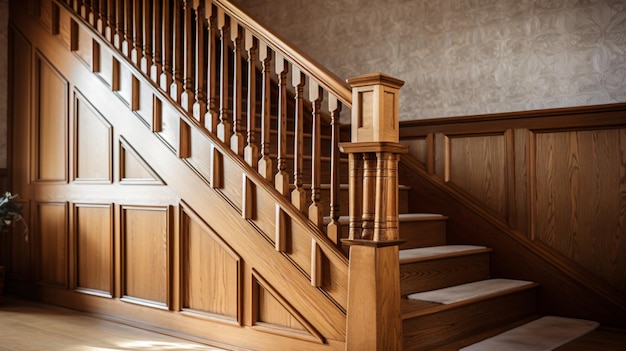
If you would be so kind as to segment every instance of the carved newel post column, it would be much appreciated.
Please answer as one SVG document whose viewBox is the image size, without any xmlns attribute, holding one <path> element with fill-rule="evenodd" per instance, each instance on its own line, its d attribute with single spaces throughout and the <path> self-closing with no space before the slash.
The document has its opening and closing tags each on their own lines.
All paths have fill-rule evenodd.
<svg viewBox="0 0 626 351">
<path fill-rule="evenodd" d="M 341 151 L 349 154 L 349 177 L 350 209 L 349 238 L 342 242 L 350 248 L 346 350 L 353 351 L 385 351 L 402 349 L 402 325 L 400 311 L 400 295 L 398 247 L 400 243 L 398 232 L 398 166 L 399 154 L 407 152 L 407 147 L 399 143 L 398 98 L 403 81 L 378 73 L 373 73 L 349 79 L 353 94 L 351 143 L 340 144 Z"/>
</svg>

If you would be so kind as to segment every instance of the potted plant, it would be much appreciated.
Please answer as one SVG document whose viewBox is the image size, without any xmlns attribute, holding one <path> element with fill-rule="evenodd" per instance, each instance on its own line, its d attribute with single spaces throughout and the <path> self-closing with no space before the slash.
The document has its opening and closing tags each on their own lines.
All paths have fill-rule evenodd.
<svg viewBox="0 0 626 351">
<path fill-rule="evenodd" d="M 11 227 L 16 223 L 22 221 L 25 227 L 25 234 L 27 234 L 28 228 L 21 213 L 23 205 L 12 200 L 19 196 L 6 191 L 0 198 L 0 229 L 1 233 L 6 233 L 10 227 Z M 3 266 L 0 266 L 0 294 L 2 294 L 5 270 Z M 24 240 L 28 240 L 27 235 Z"/>
</svg>

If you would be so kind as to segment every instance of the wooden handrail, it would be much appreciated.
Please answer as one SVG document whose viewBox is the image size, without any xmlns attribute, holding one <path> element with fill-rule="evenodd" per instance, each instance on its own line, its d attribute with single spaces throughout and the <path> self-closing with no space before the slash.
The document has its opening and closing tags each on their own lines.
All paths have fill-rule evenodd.
<svg viewBox="0 0 626 351">
<path fill-rule="evenodd" d="M 254 36 L 268 44 L 268 46 L 281 55 L 292 64 L 298 67 L 303 73 L 312 78 L 325 90 L 337 97 L 347 108 L 352 109 L 352 93 L 350 88 L 339 78 L 308 56 L 297 49 L 279 36 L 271 32 L 240 9 L 229 2 L 224 0 L 213 0 L 214 4 L 222 8 L 226 14 L 235 19 L 242 26 L 254 33 Z"/>
</svg>

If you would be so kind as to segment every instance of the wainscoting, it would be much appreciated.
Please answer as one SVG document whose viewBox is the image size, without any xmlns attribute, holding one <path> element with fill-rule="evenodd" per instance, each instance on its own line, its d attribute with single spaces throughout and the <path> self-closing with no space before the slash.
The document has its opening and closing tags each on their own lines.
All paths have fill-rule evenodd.
<svg viewBox="0 0 626 351">
<path fill-rule="evenodd" d="M 442 205 L 440 211 L 451 216 L 450 237 L 482 243 L 498 241 L 498 235 L 508 235 L 518 245 L 537 254 L 562 274 L 577 282 L 623 311 L 626 307 L 626 255 L 626 180 L 626 104 L 610 105 L 419 121 L 403 123 L 400 131 L 403 142 L 409 145 L 410 157 L 405 158 L 404 174 L 409 180 L 413 171 L 421 172 L 442 190 L 460 199 L 460 204 L 495 225 L 495 233 L 481 233 L 468 224 L 455 226 L 454 204 Z M 515 254 L 497 249 L 493 258 L 517 272 L 530 276 L 544 268 L 529 266 L 521 255 L 518 262 L 497 257 Z M 425 184 L 410 184 L 415 188 L 417 201 L 412 201 L 413 211 L 428 209 L 432 194 L 418 188 Z M 542 283 L 542 293 L 555 293 L 562 288 L 547 280 Z M 555 306 L 560 304 L 556 295 L 552 300 Z M 615 312 L 607 308 L 607 316 Z M 442 202 L 434 198 L 432 203 Z"/>
</svg>

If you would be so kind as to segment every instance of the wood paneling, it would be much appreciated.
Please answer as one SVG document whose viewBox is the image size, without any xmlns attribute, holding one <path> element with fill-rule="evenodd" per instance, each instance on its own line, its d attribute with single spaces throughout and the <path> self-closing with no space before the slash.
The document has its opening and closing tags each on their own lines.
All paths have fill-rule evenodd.
<svg viewBox="0 0 626 351">
<path fill-rule="evenodd" d="M 534 175 L 535 190 L 533 239 L 553 249 L 607 282 L 621 292 L 626 294 L 626 240 L 625 234 L 626 200 L 624 193 L 626 182 L 624 175 L 626 163 L 623 157 L 626 153 L 626 128 L 619 129 L 589 130 L 536 133 Z"/>
<path fill-rule="evenodd" d="M 161 185 L 163 182 L 156 172 L 143 160 L 124 138 L 120 138 L 120 142 L 119 149 L 120 153 L 119 160 L 120 163 L 119 168 L 120 172 L 119 177 L 121 184 L 148 184 Z"/>
<path fill-rule="evenodd" d="M 77 181 L 106 182 L 112 182 L 112 156 L 113 152 L 112 147 L 112 142 L 113 138 L 112 127 L 109 123 L 93 106 L 82 94 L 76 91 L 74 105 L 74 124 L 75 138 L 74 165 L 74 176 Z"/>
<path fill-rule="evenodd" d="M 193 214 L 186 210 L 183 214 L 181 231 L 182 235 L 183 282 L 182 284 L 183 308 L 218 315 L 236 321 L 240 321 L 241 309 L 241 276 L 240 265 L 241 258 L 226 245 L 209 227 Z"/>
<path fill-rule="evenodd" d="M 41 55 L 36 55 L 36 83 L 37 93 L 36 98 L 37 104 L 36 108 L 34 136 L 35 144 L 35 181 L 67 181 L 68 167 L 68 124 L 69 84 L 63 76 Z"/>
<path fill-rule="evenodd" d="M 93 47 L 93 41 L 91 35 L 84 30 L 82 26 L 78 26 L 78 29 L 76 33 L 77 37 L 77 47 L 75 52 L 84 64 L 92 71 Z"/>
<path fill-rule="evenodd" d="M 162 104 L 162 114 L 161 123 L 158 135 L 169 145 L 172 150 L 176 150 L 178 146 L 179 133 L 180 121 L 180 116 L 178 112 L 172 107 L 168 104 Z"/>
<path fill-rule="evenodd" d="M 40 282 L 61 287 L 67 287 L 68 281 L 68 215 L 66 203 L 42 203 L 37 203 L 37 211 L 36 218 L 37 224 L 35 228 L 38 235 L 37 240 L 39 256 L 38 256 L 39 278 Z"/>
<path fill-rule="evenodd" d="M 112 204 L 75 204 L 75 260 L 76 280 L 75 285 L 78 290 L 106 296 L 113 296 L 113 219 Z"/>
<path fill-rule="evenodd" d="M 460 136 L 452 135 L 446 137 L 445 174 L 445 179 L 480 201 L 499 215 L 506 218 L 506 179 L 507 171 L 506 167 L 505 136 L 501 135 L 474 135 Z"/>
<path fill-rule="evenodd" d="M 140 207 L 123 205 L 121 209 L 122 265 L 122 291 L 123 297 L 130 301 L 165 307 L 169 305 L 170 287 L 169 281 L 170 273 L 170 251 L 169 247 L 170 233 L 169 209 L 165 207 Z"/>
<path fill-rule="evenodd" d="M 621 253 L 626 251 L 626 241 L 623 235 L 626 221 L 626 159 L 626 104 L 608 105 L 407 122 L 401 129 L 403 141 L 420 140 L 433 135 L 436 142 L 428 147 L 428 163 L 421 161 L 424 152 L 419 150 L 415 158 L 407 158 L 402 180 L 412 187 L 410 211 L 439 211 L 449 216 L 448 242 L 487 245 L 494 248 L 493 272 L 515 273 L 524 279 L 540 281 L 543 307 L 548 312 L 602 320 L 607 324 L 623 325 L 618 316 L 626 314 L 626 257 Z M 429 164 L 431 157 L 436 163 L 434 175 L 430 171 Z M 441 164 L 447 158 L 449 174 Z M 575 309 L 566 301 L 578 301 Z M 511 257 L 521 258 L 512 262 L 507 261 Z M 441 191 L 454 198 L 442 197 Z M 490 223 L 490 231 L 485 230 L 486 223 Z M 567 285 L 567 297 L 562 294 Z M 427 180 L 416 180 L 423 175 Z"/>
</svg>

